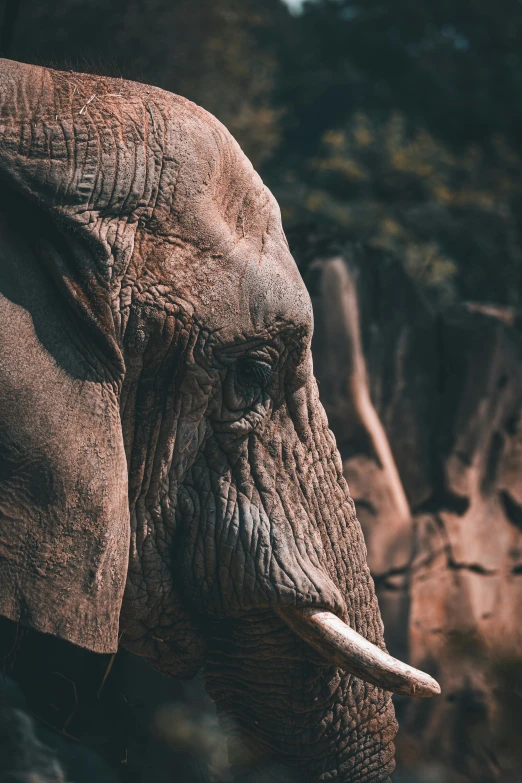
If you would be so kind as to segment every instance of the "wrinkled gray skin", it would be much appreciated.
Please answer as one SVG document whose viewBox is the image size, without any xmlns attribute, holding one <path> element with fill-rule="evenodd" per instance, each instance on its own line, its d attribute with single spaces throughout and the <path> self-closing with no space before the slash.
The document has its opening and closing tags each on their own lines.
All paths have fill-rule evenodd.
<svg viewBox="0 0 522 783">
<path fill-rule="evenodd" d="M 230 135 L 217 120 L 187 100 L 141 84 L 39 68 L 0 60 L 0 443 L 0 613 L 99 652 L 113 651 L 120 642 L 164 671 L 188 677 L 205 665 L 207 685 L 226 728 L 242 742 L 230 748 L 241 781 L 248 779 L 240 764 L 257 756 L 271 763 L 275 781 L 384 781 L 393 768 L 394 713 L 388 693 L 324 663 L 277 618 L 273 607 L 315 605 L 333 611 L 368 639 L 383 648 L 383 631 L 361 533 L 314 380 L 310 348 L 313 323 L 309 297 L 288 249 L 276 203 Z"/>
</svg>

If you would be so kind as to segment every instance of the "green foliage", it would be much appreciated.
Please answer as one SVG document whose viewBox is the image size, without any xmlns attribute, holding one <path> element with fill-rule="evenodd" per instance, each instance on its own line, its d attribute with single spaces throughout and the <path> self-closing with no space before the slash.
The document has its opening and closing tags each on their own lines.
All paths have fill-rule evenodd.
<svg viewBox="0 0 522 783">
<path fill-rule="evenodd" d="M 273 152 L 279 138 L 279 112 L 274 108 L 272 99 L 276 63 L 270 52 L 259 45 L 257 35 L 267 23 L 266 13 L 262 13 L 251 0 L 179 0 L 175 4 L 157 0 L 155 6 L 148 0 L 131 0 L 125 3 L 125 19 L 117 39 L 124 61 L 132 58 L 132 50 L 138 53 L 135 58 L 143 79 L 184 95 L 198 103 L 217 116 L 240 141 L 247 154 L 257 166 Z"/>
<path fill-rule="evenodd" d="M 298 221 L 309 215 L 325 218 L 346 228 L 354 238 L 395 253 L 403 262 L 408 273 L 441 304 L 449 303 L 458 297 L 481 298 L 487 285 L 489 295 L 505 303 L 517 304 L 521 259 L 516 207 L 522 195 L 522 161 L 500 136 L 494 138 L 486 151 L 474 143 L 457 152 L 422 128 L 409 127 L 404 115 L 395 111 L 381 121 L 371 119 L 365 112 L 357 112 L 341 130 L 325 132 L 318 154 L 303 170 L 302 187 L 282 189 L 281 196 L 287 221 Z"/>
<path fill-rule="evenodd" d="M 300 22 L 302 35 L 308 46 L 296 47 L 294 59 L 297 67 L 287 74 L 302 116 L 310 117 L 316 129 L 322 117 L 327 127 L 335 127 L 354 109 L 386 111 L 401 110 L 417 124 L 452 143 L 487 142 L 493 133 L 501 132 L 510 138 L 511 143 L 520 145 L 522 126 L 522 52 L 520 46 L 522 31 L 522 5 L 519 0 L 440 0 L 422 3 L 412 0 L 308 0 Z"/>
</svg>

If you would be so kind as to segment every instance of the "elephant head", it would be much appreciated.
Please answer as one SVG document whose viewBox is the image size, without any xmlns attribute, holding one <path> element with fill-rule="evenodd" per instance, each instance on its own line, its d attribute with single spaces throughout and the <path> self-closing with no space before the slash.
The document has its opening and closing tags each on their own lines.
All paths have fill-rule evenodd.
<svg viewBox="0 0 522 783">
<path fill-rule="evenodd" d="M 244 747 L 273 763 L 273 779 L 308 781 L 382 781 L 392 771 L 396 726 L 389 690 L 424 696 L 438 691 L 432 679 L 386 655 L 381 619 L 365 557 L 364 542 L 314 380 L 310 349 L 313 324 L 310 300 L 289 251 L 276 202 L 225 128 L 204 110 L 182 98 L 142 84 L 2 61 L 0 65 L 0 442 L 0 613 L 98 652 L 114 651 L 120 643 L 173 675 L 191 676 L 204 664 L 207 686 L 224 724 L 241 740 L 232 759 L 240 769 Z"/>
</svg>

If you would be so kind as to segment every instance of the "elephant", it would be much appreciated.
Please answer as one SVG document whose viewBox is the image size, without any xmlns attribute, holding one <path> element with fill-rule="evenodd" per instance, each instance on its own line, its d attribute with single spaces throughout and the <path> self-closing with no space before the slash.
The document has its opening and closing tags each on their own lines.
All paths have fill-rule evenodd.
<svg viewBox="0 0 522 783">
<path fill-rule="evenodd" d="M 187 99 L 141 83 L 0 60 L 0 615 L 98 653 L 114 653 L 120 645 L 150 661 L 160 671 L 187 678 L 204 668 L 206 686 L 229 738 L 230 766 L 239 780 L 247 781 L 258 760 L 268 763 L 273 781 L 385 781 L 393 770 L 396 724 L 390 692 L 429 697 L 440 691 L 432 677 L 388 656 L 363 538 L 314 378 L 310 347 L 313 324 L 311 301 L 285 239 L 278 205 L 236 142 L 218 120 Z"/>
</svg>

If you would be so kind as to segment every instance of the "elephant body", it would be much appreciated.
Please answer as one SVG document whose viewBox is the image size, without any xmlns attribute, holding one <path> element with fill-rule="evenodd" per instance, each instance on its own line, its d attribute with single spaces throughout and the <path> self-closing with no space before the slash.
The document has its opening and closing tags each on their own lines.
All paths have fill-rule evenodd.
<svg viewBox="0 0 522 783">
<path fill-rule="evenodd" d="M 165 672 L 188 678 L 204 667 L 207 686 L 230 737 L 231 759 L 243 781 L 245 757 L 269 759 L 275 781 L 384 781 L 392 770 L 396 725 L 390 695 L 370 673 L 362 679 L 339 668 L 297 636 L 284 619 L 285 612 L 326 610 L 370 642 L 377 657 L 384 648 L 383 630 L 361 532 L 314 380 L 310 350 L 313 326 L 310 299 L 288 249 L 277 204 L 226 129 L 206 111 L 182 98 L 142 84 L 0 61 L 0 614 L 97 652 L 114 652 L 120 643 Z"/>
</svg>

